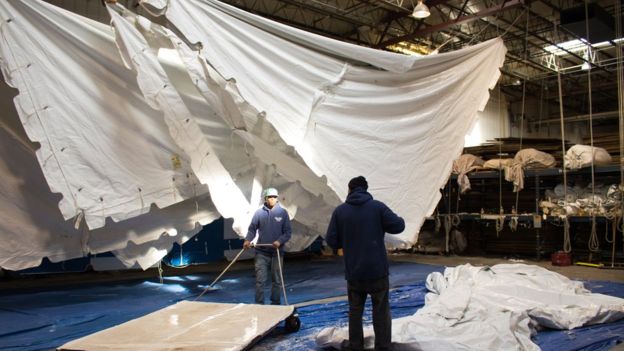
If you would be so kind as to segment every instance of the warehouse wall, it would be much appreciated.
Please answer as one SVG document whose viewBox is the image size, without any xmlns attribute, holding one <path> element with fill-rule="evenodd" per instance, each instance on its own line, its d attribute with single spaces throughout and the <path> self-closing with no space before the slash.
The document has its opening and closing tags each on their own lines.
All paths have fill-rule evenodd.
<svg viewBox="0 0 624 351">
<path fill-rule="evenodd" d="M 479 118 L 470 133 L 465 136 L 465 147 L 475 146 L 493 139 L 503 137 L 509 137 L 510 128 L 509 123 L 508 105 L 504 95 L 500 94 L 496 89 L 490 92 L 490 98 L 483 112 L 478 112 Z"/>
</svg>

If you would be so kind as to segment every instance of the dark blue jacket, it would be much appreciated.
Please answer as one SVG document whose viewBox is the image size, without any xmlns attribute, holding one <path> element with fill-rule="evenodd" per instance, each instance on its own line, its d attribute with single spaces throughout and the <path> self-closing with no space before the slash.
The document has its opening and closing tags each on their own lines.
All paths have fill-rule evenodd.
<svg viewBox="0 0 624 351">
<path fill-rule="evenodd" d="M 252 219 L 245 239 L 251 241 L 254 239 L 257 231 L 259 235 L 258 244 L 271 244 L 276 240 L 280 242 L 280 251 L 283 252 L 283 245 L 291 238 L 291 225 L 289 216 L 286 210 L 277 203 L 271 210 L 264 205 L 256 211 Z M 256 251 L 264 254 L 271 255 L 276 253 L 275 249 L 271 247 L 257 247 Z"/>
<path fill-rule="evenodd" d="M 383 203 L 374 199 L 371 195 L 362 188 L 356 188 L 347 197 L 346 201 L 335 209 L 332 215 L 325 239 L 330 246 L 335 249 L 342 248 L 344 253 L 346 279 L 366 280 L 386 277 L 389 273 L 387 257 L 384 241 L 384 233 L 397 234 L 403 231 L 406 223 Z"/>
</svg>

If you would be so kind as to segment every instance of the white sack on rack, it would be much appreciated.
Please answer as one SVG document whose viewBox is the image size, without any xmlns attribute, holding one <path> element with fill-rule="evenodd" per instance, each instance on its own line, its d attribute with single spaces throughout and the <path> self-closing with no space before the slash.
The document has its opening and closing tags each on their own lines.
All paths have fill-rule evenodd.
<svg viewBox="0 0 624 351">
<path fill-rule="evenodd" d="M 437 271 L 427 276 L 427 288 L 430 292 L 425 296 L 425 306 L 411 316 L 394 319 L 392 327 L 392 341 L 399 350 L 539 350 L 538 346 L 530 339 L 536 328 L 571 329 L 583 326 L 613 322 L 624 318 L 624 299 L 600 294 L 594 294 L 584 288 L 583 284 L 541 267 L 521 264 L 502 264 L 491 267 L 474 267 L 468 264 L 446 269 L 443 275 Z M 348 329 L 335 327 L 322 330 L 317 337 L 317 345 L 324 347 L 332 346 L 339 349 L 342 339 L 348 339 Z M 373 330 L 370 326 L 365 329 L 365 346 L 373 348 L 374 343 Z"/>
<path fill-rule="evenodd" d="M 590 166 L 592 163 L 592 159 L 595 166 L 608 164 L 612 161 L 610 154 L 603 148 L 597 147 L 593 147 L 593 158 L 592 155 L 592 146 L 588 145 L 583 145 L 577 144 L 568 149 L 564 157 L 564 163 L 566 168 L 573 169 L 577 169 Z"/>
<path fill-rule="evenodd" d="M 458 175 L 457 182 L 460 188 L 461 194 L 471 189 L 470 181 L 469 180 L 467 174 L 472 171 L 480 168 L 485 163 L 480 157 L 470 154 L 464 154 L 460 156 L 460 157 L 453 161 L 452 172 Z"/>
<path fill-rule="evenodd" d="M 514 183 L 514 192 L 522 190 L 524 186 L 524 169 L 528 169 L 551 168 L 555 166 L 556 162 L 553 156 L 547 153 L 531 148 L 519 150 L 516 154 L 512 166 L 505 169 L 505 179 Z"/>
</svg>

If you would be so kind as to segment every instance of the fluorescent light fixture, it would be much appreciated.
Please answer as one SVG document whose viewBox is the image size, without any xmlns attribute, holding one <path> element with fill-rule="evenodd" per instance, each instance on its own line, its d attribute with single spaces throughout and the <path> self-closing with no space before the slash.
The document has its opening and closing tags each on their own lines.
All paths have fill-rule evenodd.
<svg viewBox="0 0 624 351">
<path fill-rule="evenodd" d="M 570 54 L 566 51 L 577 53 L 584 51 L 587 47 L 589 45 L 594 48 L 598 48 L 607 47 L 612 45 L 610 41 L 607 41 L 594 44 L 590 44 L 584 39 L 576 39 L 553 45 L 544 46 L 544 50 L 558 56 L 566 55 Z M 618 43 L 624 40 L 623 38 L 613 39 L 613 42 Z"/>
<path fill-rule="evenodd" d="M 584 39 L 578 40 L 580 39 L 576 39 L 553 45 L 547 46 L 543 49 L 551 53 L 559 56 L 563 55 L 567 55 L 569 53 L 566 51 L 573 52 L 577 52 L 586 49 L 588 44 Z"/>
<path fill-rule="evenodd" d="M 412 14 L 413 17 L 421 19 L 430 16 L 430 12 L 428 7 L 423 3 L 423 0 L 419 0 L 417 5 L 415 7 Z"/>
</svg>

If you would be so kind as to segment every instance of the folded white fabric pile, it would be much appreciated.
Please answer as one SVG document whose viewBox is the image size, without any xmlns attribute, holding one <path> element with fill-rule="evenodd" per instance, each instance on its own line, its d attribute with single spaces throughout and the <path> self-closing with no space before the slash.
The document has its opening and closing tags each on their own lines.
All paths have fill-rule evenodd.
<svg viewBox="0 0 624 351">
<path fill-rule="evenodd" d="M 426 295 L 425 306 L 413 315 L 393 320 L 392 340 L 402 350 L 540 350 L 530 337 L 538 328 L 571 329 L 582 326 L 616 321 L 624 317 L 624 299 L 593 293 L 584 288 L 581 282 L 573 281 L 559 274 L 537 266 L 521 264 L 502 264 L 491 267 L 475 267 L 468 264 L 444 270 L 444 274 L 435 271 L 427 277 L 427 287 L 430 292 Z M 347 328 L 326 328 L 319 333 L 316 341 L 319 346 L 338 346 L 342 340 L 348 338 Z M 372 346 L 374 341 L 372 327 L 365 329 L 366 344 Z"/>
</svg>

